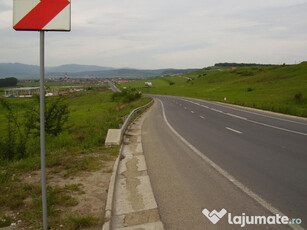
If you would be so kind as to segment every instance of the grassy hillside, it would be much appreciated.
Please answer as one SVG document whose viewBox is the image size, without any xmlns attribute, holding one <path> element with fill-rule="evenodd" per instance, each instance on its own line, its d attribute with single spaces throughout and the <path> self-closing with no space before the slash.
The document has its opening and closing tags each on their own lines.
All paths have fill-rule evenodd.
<svg viewBox="0 0 307 230">
<path fill-rule="evenodd" d="M 283 113 L 307 117 L 307 61 L 297 65 L 283 66 L 253 67 L 245 67 L 234 70 L 228 70 L 216 68 L 208 68 L 183 75 L 163 77 L 150 80 L 153 84 L 153 87 L 145 87 L 144 82 L 149 80 L 137 81 L 121 85 L 127 87 L 134 88 L 144 93 L 184 96 L 217 101 L 224 101 L 224 98 L 228 98 L 226 102 L 245 106 L 263 109 Z"/>
</svg>

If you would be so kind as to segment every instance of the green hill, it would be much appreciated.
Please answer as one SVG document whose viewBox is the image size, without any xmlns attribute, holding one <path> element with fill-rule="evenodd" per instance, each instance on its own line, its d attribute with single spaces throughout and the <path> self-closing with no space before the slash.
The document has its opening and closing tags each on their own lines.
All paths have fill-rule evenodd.
<svg viewBox="0 0 307 230">
<path fill-rule="evenodd" d="M 144 93 L 160 94 L 169 95 L 183 96 L 224 102 L 224 98 L 227 98 L 226 102 L 229 103 L 268 110 L 283 113 L 307 117 L 307 61 L 297 65 L 267 66 L 258 66 L 238 68 L 234 70 L 226 69 L 208 68 L 182 75 L 163 77 L 150 80 L 154 85 L 151 87 L 144 87 L 145 80 L 128 83 L 122 86 L 134 88 Z"/>
</svg>

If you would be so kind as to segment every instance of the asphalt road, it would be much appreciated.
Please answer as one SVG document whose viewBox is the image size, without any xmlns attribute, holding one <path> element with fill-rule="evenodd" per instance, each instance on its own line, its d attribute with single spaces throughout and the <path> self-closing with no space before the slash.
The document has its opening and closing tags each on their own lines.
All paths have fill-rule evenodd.
<svg viewBox="0 0 307 230">
<path fill-rule="evenodd" d="M 111 80 L 107 80 L 108 83 L 111 88 L 112 91 L 115 92 L 121 92 L 114 84 Z"/>
<path fill-rule="evenodd" d="M 143 146 L 149 173 L 163 223 L 167 229 L 242 229 L 237 225 L 229 225 L 225 216 L 215 226 L 201 213 L 205 207 L 210 211 L 215 210 L 219 211 L 224 208 L 231 214 L 241 216 L 243 212 L 248 216 L 270 216 L 277 213 L 302 220 L 300 227 L 306 228 L 307 210 L 307 120 L 303 119 L 247 109 L 240 107 L 192 99 L 162 96 L 154 96 L 157 100 L 143 125 L 142 132 Z M 286 229 L 297 228 L 293 225 L 249 225 L 246 229 Z"/>
</svg>

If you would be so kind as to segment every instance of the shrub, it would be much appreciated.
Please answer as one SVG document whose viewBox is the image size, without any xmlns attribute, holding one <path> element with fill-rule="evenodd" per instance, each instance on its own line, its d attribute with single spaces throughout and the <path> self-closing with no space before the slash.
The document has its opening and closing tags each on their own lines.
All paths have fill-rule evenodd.
<svg viewBox="0 0 307 230">
<path fill-rule="evenodd" d="M 62 132 L 65 123 L 67 122 L 69 113 L 68 106 L 65 102 L 65 97 L 60 96 L 56 98 L 46 98 L 45 117 L 45 130 L 47 134 L 50 134 L 55 136 Z M 29 117 L 26 122 L 26 125 L 25 123 L 27 129 L 32 129 L 36 130 L 36 134 L 38 135 L 40 130 L 40 118 L 38 108 L 36 110 L 28 111 Z M 39 102 L 39 96 L 36 96 L 36 101 Z"/>
<path fill-rule="evenodd" d="M 303 96 L 301 92 L 298 93 L 294 95 L 294 99 L 297 101 L 301 101 Z"/>
<path fill-rule="evenodd" d="M 6 119 L 7 117 L 7 131 L 6 136 L 4 136 L 0 142 L 0 158 L 2 158 L 8 160 L 14 160 L 12 159 L 17 158 L 19 159 L 23 158 L 26 152 L 26 144 L 31 130 L 23 128 L 24 124 L 24 123 L 18 119 L 17 113 L 14 111 L 10 103 L 4 99 L 0 99 L 0 102 L 3 107 L 3 108 L 7 110 Z"/>
<path fill-rule="evenodd" d="M 0 98 L 0 103 L 6 111 L 7 125 L 6 133 L 2 134 L 2 137 L 0 137 L 0 159 L 10 160 L 9 161 L 22 159 L 26 157 L 27 153 L 27 145 L 29 141 L 34 139 L 39 136 L 40 130 L 40 118 L 38 110 L 39 106 L 26 110 L 26 115 L 24 118 L 20 118 L 18 111 L 14 110 L 11 104 L 6 100 Z M 62 130 L 64 125 L 68 118 L 68 113 L 69 113 L 67 104 L 64 103 L 64 99 L 60 97 L 46 102 L 45 119 L 45 129 L 47 134 L 58 135 Z M 36 101 L 39 102 L 39 97 L 36 97 Z"/>
<path fill-rule="evenodd" d="M 141 94 L 139 93 L 135 93 L 128 90 L 124 90 L 121 92 L 116 92 L 112 94 L 111 98 L 113 102 L 117 102 L 118 106 L 118 108 L 121 103 L 128 103 L 136 100 L 141 98 Z"/>
<path fill-rule="evenodd" d="M 0 228 L 5 227 L 6 227 L 10 226 L 13 220 L 11 217 L 3 215 L 1 215 L 0 218 Z"/>
</svg>

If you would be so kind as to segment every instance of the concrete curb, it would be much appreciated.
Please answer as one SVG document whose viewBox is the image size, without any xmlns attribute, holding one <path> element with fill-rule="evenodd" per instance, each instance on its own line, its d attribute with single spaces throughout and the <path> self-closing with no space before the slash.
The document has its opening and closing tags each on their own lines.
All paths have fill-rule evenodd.
<svg viewBox="0 0 307 230">
<path fill-rule="evenodd" d="M 102 229 L 103 230 L 107 230 L 111 229 L 112 212 L 113 208 L 113 198 L 115 194 L 115 187 L 119 165 L 120 160 L 123 147 L 123 145 L 121 145 L 121 147 L 119 151 L 119 154 L 114 164 L 113 169 L 112 175 L 110 181 L 108 191 L 107 200 L 105 209 L 104 222 Z"/>
<path fill-rule="evenodd" d="M 159 212 L 157 203 L 153 191 L 150 179 L 148 173 L 142 145 L 142 125 L 147 113 L 140 116 L 134 120 L 125 133 L 123 144 L 122 157 L 119 162 L 119 166 L 115 188 L 115 194 L 114 196 L 112 218 L 111 222 L 112 224 L 111 229 L 124 230 L 142 230 L 140 229 L 164 230 L 164 228 Z"/>
</svg>

